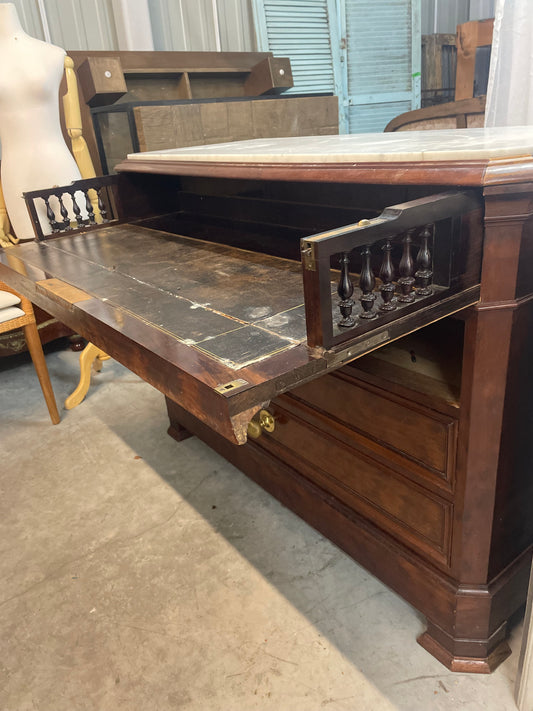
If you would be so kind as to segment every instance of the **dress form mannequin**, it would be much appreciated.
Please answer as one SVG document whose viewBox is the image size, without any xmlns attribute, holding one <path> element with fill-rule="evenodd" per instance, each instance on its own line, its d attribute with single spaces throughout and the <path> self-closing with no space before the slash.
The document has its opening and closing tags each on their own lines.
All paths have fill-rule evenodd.
<svg viewBox="0 0 533 711">
<path fill-rule="evenodd" d="M 13 3 L 2 3 L 0 7 L 0 128 L 0 142 L 2 150 L 1 173 L 2 185 L 8 214 L 17 237 L 29 240 L 35 236 L 22 194 L 26 191 L 67 184 L 81 177 L 75 161 L 66 145 L 61 132 L 59 114 L 59 87 L 63 73 L 65 50 L 30 37 L 22 29 Z M 41 220 L 44 233 L 50 230 L 44 209 Z"/>
</svg>

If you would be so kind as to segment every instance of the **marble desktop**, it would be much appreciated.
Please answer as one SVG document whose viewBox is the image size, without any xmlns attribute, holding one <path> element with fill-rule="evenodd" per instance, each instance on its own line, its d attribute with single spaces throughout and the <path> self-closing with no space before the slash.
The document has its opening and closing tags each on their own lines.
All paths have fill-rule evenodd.
<svg viewBox="0 0 533 711">
<path fill-rule="evenodd" d="M 343 163 L 460 160 L 480 160 L 533 155 L 533 126 L 513 126 L 511 127 L 456 129 L 378 133 L 258 139 L 234 142 L 129 154 L 128 161 L 211 162 L 271 163 Z"/>
</svg>

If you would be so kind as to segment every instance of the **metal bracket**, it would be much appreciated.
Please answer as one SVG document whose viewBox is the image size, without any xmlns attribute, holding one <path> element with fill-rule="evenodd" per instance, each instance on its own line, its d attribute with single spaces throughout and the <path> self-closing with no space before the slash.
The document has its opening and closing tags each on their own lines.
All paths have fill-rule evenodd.
<svg viewBox="0 0 533 711">
<path fill-rule="evenodd" d="M 215 389 L 216 392 L 220 394 L 225 394 L 233 391 L 238 388 L 244 387 L 250 383 L 244 379 L 237 379 L 232 381 L 225 384 L 219 384 Z"/>
<path fill-rule="evenodd" d="M 306 242 L 302 241 L 301 248 L 301 256 L 303 268 L 309 271 L 316 271 L 315 247 L 313 243 Z"/>
</svg>

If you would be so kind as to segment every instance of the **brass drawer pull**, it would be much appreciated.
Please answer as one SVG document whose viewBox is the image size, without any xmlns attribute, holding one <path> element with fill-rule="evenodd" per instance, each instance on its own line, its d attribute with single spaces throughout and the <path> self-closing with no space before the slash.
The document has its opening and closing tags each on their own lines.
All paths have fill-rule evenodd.
<svg viewBox="0 0 533 711">
<path fill-rule="evenodd" d="M 264 431 L 271 433 L 275 431 L 275 419 L 273 414 L 266 409 L 262 409 L 259 413 L 258 418 L 250 421 L 247 430 L 248 437 L 255 439 L 259 438 Z"/>
</svg>

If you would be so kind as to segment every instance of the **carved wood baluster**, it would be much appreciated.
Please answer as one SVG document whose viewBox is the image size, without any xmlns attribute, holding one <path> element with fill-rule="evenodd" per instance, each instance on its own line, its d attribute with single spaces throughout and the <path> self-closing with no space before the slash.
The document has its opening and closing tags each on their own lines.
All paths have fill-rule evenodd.
<svg viewBox="0 0 533 711">
<path fill-rule="evenodd" d="M 420 236 L 422 240 L 416 259 L 417 270 L 415 273 L 416 287 L 415 291 L 417 296 L 426 296 L 432 294 L 431 282 L 433 274 L 431 269 L 432 261 L 431 254 L 429 248 L 429 240 L 432 235 L 432 225 L 426 225 Z"/>
<path fill-rule="evenodd" d="M 70 193 L 72 198 L 73 210 L 78 227 L 83 227 L 83 219 L 81 215 L 81 210 L 79 205 L 77 201 L 76 192 Z"/>
<path fill-rule="evenodd" d="M 349 275 L 349 258 L 347 253 L 343 253 L 340 259 L 341 269 L 341 276 L 337 288 L 337 292 L 341 300 L 338 305 L 342 318 L 338 323 L 339 326 L 345 328 L 355 326 L 355 321 L 352 315 L 352 310 L 355 302 L 351 299 L 354 289 L 354 287 Z"/>
<path fill-rule="evenodd" d="M 101 215 L 102 219 L 103 222 L 107 222 L 107 211 L 104 203 L 100 196 L 101 188 L 100 188 L 96 190 L 97 194 L 97 198 L 98 208 Z"/>
<path fill-rule="evenodd" d="M 412 290 L 415 280 L 413 276 L 414 270 L 414 263 L 411 252 L 412 242 L 412 235 L 414 231 L 413 229 L 407 232 L 403 239 L 403 251 L 399 266 L 400 277 L 397 281 L 401 291 L 398 301 L 405 303 L 410 303 L 414 301 L 414 294 Z"/>
<path fill-rule="evenodd" d="M 394 296 L 395 288 L 394 284 L 392 283 L 395 275 L 391 255 L 392 247 L 390 239 L 387 239 L 386 244 L 382 247 L 383 255 L 383 259 L 379 274 L 380 277 L 383 283 L 380 287 L 381 294 L 383 302 L 379 309 L 382 311 L 391 311 L 396 309 L 396 304 L 392 301 Z"/>
<path fill-rule="evenodd" d="M 46 206 L 46 212 L 47 216 L 52 232 L 55 233 L 59 231 L 61 225 L 57 222 L 55 214 L 52 208 L 49 203 L 49 198 L 43 198 Z"/>
<path fill-rule="evenodd" d="M 371 266 L 371 251 L 368 245 L 362 251 L 363 264 L 360 276 L 359 285 L 363 294 L 360 299 L 363 310 L 360 315 L 361 318 L 368 319 L 374 319 L 378 314 L 373 309 L 375 298 L 373 291 L 375 284 L 375 278 Z"/>
<path fill-rule="evenodd" d="M 94 211 L 89 195 L 88 191 L 84 191 L 85 197 L 86 208 L 88 215 L 90 225 L 91 224 L 96 224 L 95 215 L 94 216 Z"/>
<path fill-rule="evenodd" d="M 57 195 L 60 207 L 60 213 L 62 218 L 62 230 L 66 230 L 70 228 L 70 220 L 67 209 L 64 204 L 63 199 L 63 194 Z"/>
</svg>

